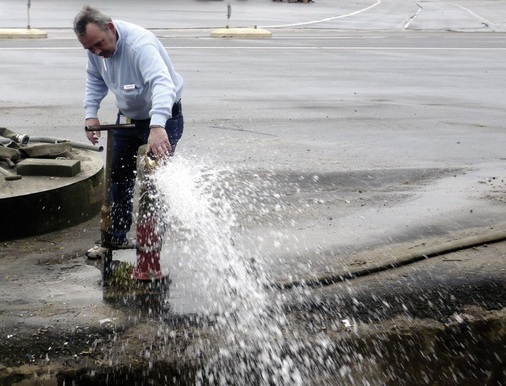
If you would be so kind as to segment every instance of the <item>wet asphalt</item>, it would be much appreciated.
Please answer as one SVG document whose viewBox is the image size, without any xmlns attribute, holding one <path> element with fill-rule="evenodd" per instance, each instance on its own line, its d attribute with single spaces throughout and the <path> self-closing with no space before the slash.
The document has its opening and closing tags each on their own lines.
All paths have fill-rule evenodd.
<svg viewBox="0 0 506 386">
<path fill-rule="evenodd" d="M 504 53 L 501 21 L 495 18 L 505 4 L 494 1 L 497 12 L 472 1 L 467 7 L 436 3 L 427 4 L 367 3 L 338 7 L 330 1 L 291 4 L 262 1 L 231 1 L 232 16 L 226 20 L 226 3 L 219 1 L 151 2 L 156 14 L 139 12 L 123 3 L 109 2 L 102 7 L 114 16 L 146 25 L 161 38 L 187 82 L 183 105 L 187 128 L 178 149 L 179 154 L 218 169 L 236 169 L 234 179 L 247 182 L 259 175 L 265 195 L 280 195 L 282 211 L 253 220 L 247 210 L 237 214 L 247 236 L 240 241 L 244 250 L 255 248 L 271 259 L 265 264 L 273 281 L 283 283 L 316 277 L 339 276 L 359 265 L 369 269 L 412 254 L 405 251 L 433 244 L 443 244 L 455 238 L 501 232 L 504 215 L 504 167 L 501 100 L 505 81 L 501 65 Z M 83 90 L 85 56 L 68 28 L 79 4 L 75 2 L 42 6 L 34 2 L 30 10 L 31 25 L 49 32 L 48 39 L 0 41 L 0 55 L 10 70 L 0 76 L 6 92 L 2 125 L 32 135 L 51 136 L 84 142 L 80 106 Z M 211 39 L 210 32 L 227 22 L 234 27 L 260 26 L 274 32 L 271 39 Z M 26 20 L 26 9 L 18 6 L 2 27 L 19 29 Z M 114 119 L 115 109 L 109 97 L 101 109 L 103 122 Z M 94 229 L 84 241 L 88 246 L 100 237 Z M 450 16 L 442 21 L 437 17 L 442 9 Z M 41 78 L 37 62 L 43 64 L 45 76 Z"/>
<path fill-rule="evenodd" d="M 305 281 L 323 285 L 306 304 L 292 306 L 319 309 L 343 307 L 338 317 L 350 317 L 350 312 L 365 320 L 380 320 L 404 312 L 403 305 L 418 317 L 433 317 L 441 311 L 413 306 L 420 292 L 455 300 L 456 307 L 444 309 L 439 320 L 444 320 L 468 304 L 491 310 L 501 309 L 506 272 L 504 235 L 505 195 L 503 105 L 506 80 L 503 69 L 506 26 L 501 18 L 506 2 L 466 2 L 466 6 L 448 3 L 362 2 L 336 6 L 332 0 L 296 3 L 244 0 L 231 1 L 232 17 L 226 19 L 226 1 L 182 1 L 150 2 L 149 12 L 139 10 L 136 2 L 104 2 L 103 8 L 115 17 L 133 21 L 152 29 L 161 39 L 186 81 L 183 105 L 186 123 L 185 134 L 178 147 L 179 156 L 218 170 L 232 171 L 231 187 L 239 189 L 259 175 L 264 182 L 259 189 L 281 197 L 281 211 L 269 199 L 263 203 L 270 209 L 264 216 L 254 217 L 247 208 L 237 213 L 244 235 L 237 246 L 244 250 L 254 250 L 267 257 L 265 267 L 273 283 L 289 287 Z M 100 237 L 98 216 L 82 225 L 51 234 L 4 242 L 0 251 L 2 330 L 6 336 L 48 327 L 64 330 L 74 326 L 128 325 L 137 314 L 109 299 L 102 286 L 100 264 L 87 262 L 82 253 Z M 49 135 L 83 142 L 81 101 L 83 92 L 85 56 L 68 28 L 80 2 L 33 2 L 31 10 L 31 25 L 49 32 L 45 40 L 0 40 L 0 59 L 8 70 L 0 74 L 4 92 L 2 100 L 2 125 L 32 135 Z M 172 271 L 171 309 L 178 315 L 192 314 L 201 301 L 184 293 L 185 282 L 192 280 L 191 272 L 178 271 L 178 255 L 168 244 L 164 267 Z M 272 39 L 211 39 L 210 31 L 228 24 L 239 27 L 259 26 L 273 32 Z M 10 19 L 2 21 L 2 28 L 24 28 L 27 8 L 9 6 Z M 398 267 L 403 262 L 430 254 L 441 257 L 433 263 L 377 273 L 377 267 Z M 115 116 L 113 100 L 107 99 L 101 111 L 104 123 Z M 343 298 L 352 282 L 358 303 Z M 114 254 L 118 259 L 135 260 L 134 251 Z M 493 258 L 479 249 L 494 244 Z M 391 293 L 404 293 L 405 299 L 398 298 Z M 459 253 L 445 261 L 446 253 Z M 372 291 L 383 295 L 371 300 Z M 462 265 L 446 269 L 457 260 Z"/>
</svg>

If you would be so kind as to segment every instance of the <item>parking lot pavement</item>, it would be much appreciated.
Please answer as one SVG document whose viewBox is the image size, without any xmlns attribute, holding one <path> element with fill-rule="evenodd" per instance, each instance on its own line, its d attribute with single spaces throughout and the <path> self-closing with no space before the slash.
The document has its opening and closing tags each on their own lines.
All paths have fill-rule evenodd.
<svg viewBox="0 0 506 386">
<path fill-rule="evenodd" d="M 420 2 L 397 0 L 360 0 L 352 3 L 329 0 L 317 0 L 307 3 L 274 2 L 270 0 L 236 0 L 224 1 L 202 0 L 177 0 L 169 1 L 153 0 L 147 4 L 119 1 L 96 2 L 92 5 L 100 7 L 114 18 L 128 20 L 152 29 L 186 29 L 190 28 L 205 29 L 224 27 L 228 25 L 232 27 L 292 28 L 383 31 L 419 30 L 426 31 L 495 32 L 505 31 L 506 24 L 502 17 L 506 10 L 506 1 L 467 1 L 463 4 L 451 3 L 442 1 Z M 74 0 L 67 1 L 63 4 L 56 0 L 42 1 L 33 0 L 29 9 L 26 3 L 9 4 L 5 1 L 0 6 L 0 14 L 10 15 L 2 20 L 0 28 L 25 28 L 29 25 L 37 29 L 69 29 L 77 10 L 82 6 L 81 2 Z M 229 6 L 231 11 L 228 19 Z"/>
<path fill-rule="evenodd" d="M 253 42 L 210 39 L 208 31 L 226 24 L 225 1 L 180 1 L 148 2 L 157 12 L 139 12 L 137 2 L 103 2 L 104 9 L 119 18 L 135 21 L 159 32 L 184 75 L 186 83 L 184 106 L 187 127 L 177 153 L 200 170 L 234 171 L 225 182 L 228 188 L 249 187 L 248 182 L 261 180 L 259 194 L 268 204 L 257 219 L 256 205 L 247 205 L 236 215 L 248 237 L 237 241 L 236 247 L 272 256 L 267 268 L 274 282 L 289 287 L 303 281 L 326 286 L 328 298 L 343 290 L 329 285 L 351 274 L 361 275 L 361 291 L 367 291 L 369 278 L 386 293 L 392 280 L 409 286 L 405 275 L 421 270 L 423 278 L 434 278 L 442 272 L 440 263 L 376 272 L 409 261 L 449 252 L 459 246 L 450 259 L 436 260 L 446 267 L 458 260 L 467 269 L 444 270 L 445 279 L 459 278 L 461 284 L 473 278 L 460 273 L 484 270 L 493 274 L 495 280 L 504 280 L 505 243 L 503 239 L 506 185 L 503 131 L 504 48 L 501 22 L 494 17 L 503 13 L 504 2 L 466 2 L 465 6 L 439 2 L 421 3 L 361 1 L 336 9 L 334 0 L 297 3 L 262 1 L 232 1 L 232 24 L 240 26 L 262 25 L 274 31 L 272 39 Z M 108 299 L 102 286 L 100 268 L 84 259 L 83 252 L 99 237 L 99 217 L 59 232 L 2 243 L 0 247 L 0 286 L 3 333 L 29 339 L 47 326 L 64 331 L 81 326 L 99 329 L 110 321 L 124 327 L 136 321 L 140 311 L 134 307 L 126 310 Z M 82 141 L 82 100 L 85 59 L 68 28 L 80 2 L 46 2 L 41 9 L 35 0 L 32 7 L 33 26 L 50 31 L 46 43 L 0 41 L 0 58 L 8 70 L 0 75 L 4 91 L 2 125 Z M 15 8 L 3 28 L 23 28 L 27 9 Z M 494 243 L 494 259 L 487 260 L 486 245 Z M 114 104 L 105 105 L 102 113 L 114 116 Z M 193 306 L 180 290 L 179 305 Z M 462 34 L 442 32 L 446 28 L 454 31 L 487 32 Z M 452 22 L 436 16 L 450 12 Z M 273 197 L 283 200 L 271 207 Z"/>
</svg>

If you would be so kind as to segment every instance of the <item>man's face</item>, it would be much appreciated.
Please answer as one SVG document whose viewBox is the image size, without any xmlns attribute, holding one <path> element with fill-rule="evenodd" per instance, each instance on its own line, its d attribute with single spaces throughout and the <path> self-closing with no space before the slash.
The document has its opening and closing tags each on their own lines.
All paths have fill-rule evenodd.
<svg viewBox="0 0 506 386">
<path fill-rule="evenodd" d="M 83 47 L 96 55 L 106 58 L 110 58 L 114 53 L 116 49 L 116 31 L 113 22 L 108 23 L 107 30 L 104 30 L 94 23 L 87 24 L 85 34 L 77 38 Z"/>
</svg>

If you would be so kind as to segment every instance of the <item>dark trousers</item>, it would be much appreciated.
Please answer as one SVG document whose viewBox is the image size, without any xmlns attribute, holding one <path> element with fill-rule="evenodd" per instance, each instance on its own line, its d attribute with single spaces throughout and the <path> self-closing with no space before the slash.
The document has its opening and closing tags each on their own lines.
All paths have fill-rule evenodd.
<svg viewBox="0 0 506 386">
<path fill-rule="evenodd" d="M 135 125 L 135 129 L 115 130 L 113 136 L 114 140 L 111 170 L 110 198 L 111 202 L 112 234 L 113 242 L 121 242 L 125 240 L 127 232 L 130 230 L 132 223 L 133 199 L 135 184 L 137 157 L 137 152 L 139 147 L 146 144 L 150 131 L 149 127 L 150 119 L 144 120 L 131 120 Z M 172 118 L 167 121 L 165 127 L 172 149 L 172 155 L 175 150 L 177 143 L 183 134 L 184 122 L 180 101 L 174 105 Z M 119 123 L 121 112 L 119 112 L 117 122 Z"/>
</svg>

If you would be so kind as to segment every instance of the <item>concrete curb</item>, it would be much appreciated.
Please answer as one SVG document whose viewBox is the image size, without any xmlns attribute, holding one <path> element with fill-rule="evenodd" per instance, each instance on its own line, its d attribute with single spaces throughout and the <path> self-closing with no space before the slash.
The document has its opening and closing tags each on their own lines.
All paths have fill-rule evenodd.
<svg viewBox="0 0 506 386">
<path fill-rule="evenodd" d="M 48 34 L 44 31 L 37 29 L 0 29 L 0 39 L 28 39 L 32 38 L 36 39 L 47 38 Z"/>
<path fill-rule="evenodd" d="M 211 37 L 224 38 L 268 38 L 272 37 L 272 33 L 264 29 L 252 28 L 222 28 L 211 31 Z"/>
</svg>

